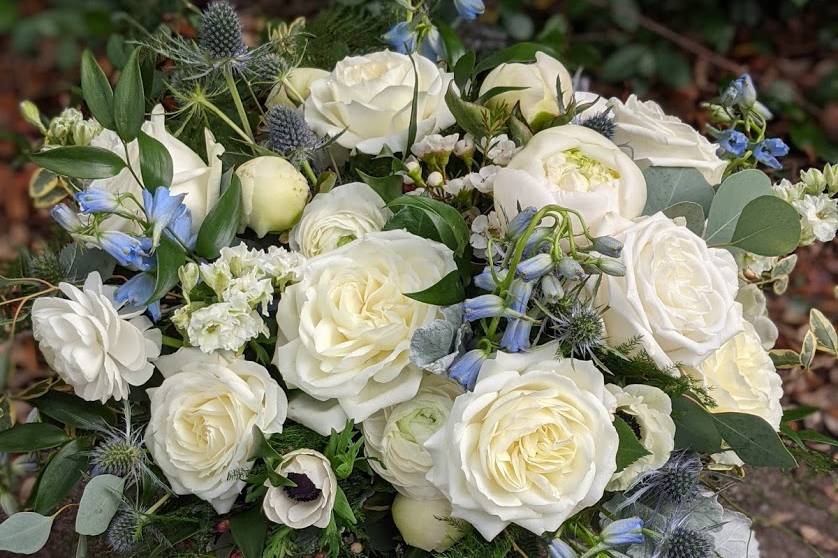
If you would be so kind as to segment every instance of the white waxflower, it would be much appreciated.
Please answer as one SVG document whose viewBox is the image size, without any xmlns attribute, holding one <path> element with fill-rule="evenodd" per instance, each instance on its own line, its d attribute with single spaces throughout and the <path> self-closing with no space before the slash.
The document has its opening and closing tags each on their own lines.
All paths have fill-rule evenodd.
<svg viewBox="0 0 838 558">
<path fill-rule="evenodd" d="M 473 187 L 467 176 L 465 177 L 460 177 L 451 179 L 443 185 L 443 190 L 452 196 L 456 196 L 461 192 L 469 192 L 473 190 Z"/>
<path fill-rule="evenodd" d="M 374 471 L 392 485 L 401 493 L 416 499 L 432 500 L 443 497 L 438 490 L 426 480 L 425 475 L 432 465 L 430 453 L 423 447 L 424 442 L 445 424 L 455 398 L 463 392 L 459 384 L 441 376 L 426 373 L 418 392 L 412 399 L 384 409 L 367 418 L 362 424 L 366 454 Z"/>
<path fill-rule="evenodd" d="M 735 299 L 743 306 L 743 318 L 753 326 L 761 341 L 763 348 L 770 350 L 774 345 L 778 337 L 778 331 L 777 327 L 768 315 L 766 298 L 761 288 L 754 284 L 746 284 L 740 288 Z"/>
<path fill-rule="evenodd" d="M 81 290 L 68 283 L 59 283 L 59 289 L 68 298 L 38 297 L 33 304 L 31 317 L 34 337 L 49 366 L 67 383 L 72 386 L 77 396 L 89 401 L 97 400 L 104 403 L 111 399 L 122 400 L 128 397 L 130 386 L 142 386 L 153 374 L 152 361 L 160 355 L 162 336 L 158 329 L 153 329 L 151 321 L 142 314 L 146 308 L 126 308 L 112 300 L 116 287 L 103 285 L 99 273 L 89 274 Z"/>
<path fill-rule="evenodd" d="M 514 142 L 508 138 L 507 134 L 502 134 L 493 138 L 490 143 L 486 154 L 488 158 L 492 160 L 495 165 L 502 166 L 506 166 L 512 159 L 515 154 L 520 150 Z"/>
<path fill-rule="evenodd" d="M 475 173 L 471 173 L 467 175 L 467 179 L 473 188 L 484 194 L 489 194 L 493 193 L 495 178 L 501 167 L 494 165 L 488 165 L 479 169 L 479 171 Z"/>
<path fill-rule="evenodd" d="M 322 528 L 327 527 L 330 521 L 338 488 L 337 480 L 328 459 L 319 452 L 309 449 L 299 449 L 286 454 L 275 471 L 295 483 L 296 487 L 275 487 L 267 480 L 265 484 L 268 488 L 264 498 L 262 508 L 267 518 L 272 522 L 288 526 L 293 529 L 301 529 L 311 526 Z"/>
<path fill-rule="evenodd" d="M 838 228 L 838 199 L 832 198 L 826 193 L 815 195 L 805 194 L 801 200 L 791 203 L 802 217 L 802 227 L 801 244 L 806 245 L 810 244 L 817 240 L 821 242 L 829 242 L 834 239 Z"/>
<path fill-rule="evenodd" d="M 210 503 L 219 515 L 228 512 L 246 483 L 242 478 L 253 466 L 252 455 L 256 442 L 254 428 L 266 435 L 281 432 L 287 410 L 287 401 L 284 392 L 263 366 L 225 352 L 203 353 L 193 348 L 181 348 L 176 353 L 159 358 L 156 365 L 165 378 L 160 387 L 148 389 L 151 417 L 145 433 L 145 444 L 177 495 L 192 494 Z"/>
<path fill-rule="evenodd" d="M 652 386 L 640 384 L 629 385 L 622 388 L 609 383 L 606 387 L 616 398 L 616 415 L 626 421 L 629 425 L 637 429 L 639 441 L 649 453 L 630 464 L 621 471 L 614 474 L 606 488 L 611 491 L 625 490 L 642 473 L 659 468 L 667 462 L 674 447 L 675 424 L 671 417 L 672 407 L 670 398 L 661 390 Z"/>
<path fill-rule="evenodd" d="M 488 247 L 488 239 L 491 237 L 499 237 L 501 234 L 502 227 L 496 211 L 491 211 L 487 214 L 478 215 L 472 222 L 471 227 L 470 243 L 473 248 L 478 251 L 485 251 Z"/>
<path fill-rule="evenodd" d="M 369 185 L 359 182 L 355 182 L 336 187 L 329 192 L 317 194 L 304 210 L 301 219 L 292 229 L 289 239 L 290 247 L 308 257 L 313 257 L 335 249 L 369 232 L 380 231 L 392 214 L 381 197 Z"/>
<path fill-rule="evenodd" d="M 423 160 L 429 156 L 434 155 L 445 155 L 450 154 L 454 150 L 460 135 L 456 133 L 444 136 L 440 134 L 430 134 L 414 144 L 411 149 L 411 153 L 418 158 Z"/>
<path fill-rule="evenodd" d="M 432 171 L 429 175 L 426 181 L 427 185 L 434 188 L 438 187 L 442 185 L 444 181 L 442 174 L 438 171 Z"/>
<path fill-rule="evenodd" d="M 461 157 L 469 155 L 473 153 L 475 146 L 474 139 L 472 135 L 468 133 L 461 139 L 456 142 L 453 149 L 453 152 L 456 156 Z"/>
<path fill-rule="evenodd" d="M 241 301 L 214 303 L 191 312 L 186 330 L 186 334 L 190 343 L 206 353 L 221 350 L 237 351 L 248 341 L 260 335 L 269 335 L 269 330 L 257 311 Z"/>
</svg>

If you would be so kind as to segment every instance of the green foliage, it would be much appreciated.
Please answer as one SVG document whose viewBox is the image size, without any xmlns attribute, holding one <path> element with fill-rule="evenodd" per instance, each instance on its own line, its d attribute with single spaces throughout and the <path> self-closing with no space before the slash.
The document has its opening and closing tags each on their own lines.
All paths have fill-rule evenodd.
<svg viewBox="0 0 838 558">
<path fill-rule="evenodd" d="M 20 512 L 12 515 L 0 525 L 0 550 L 21 554 L 33 554 L 42 548 L 49 538 L 54 516 L 47 517 L 34 512 Z"/>
<path fill-rule="evenodd" d="M 236 174 L 229 172 L 223 176 L 222 187 L 225 182 L 229 184 L 223 192 L 218 202 L 210 211 L 202 224 L 197 237 L 195 251 L 200 255 L 207 258 L 215 258 L 219 256 L 221 248 L 229 246 L 233 240 L 238 229 L 241 204 L 241 185 L 240 180 Z"/>
<path fill-rule="evenodd" d="M 299 424 L 287 424 L 284 428 L 282 433 L 272 435 L 269 441 L 270 445 L 279 455 L 283 455 L 291 451 L 301 448 L 307 448 L 322 452 L 325 448 L 328 442 L 327 438 Z"/>
<path fill-rule="evenodd" d="M 651 454 L 641 443 L 635 433 L 626 421 L 618 415 L 615 418 L 614 425 L 619 437 L 619 444 L 616 457 L 617 465 L 616 473 L 621 471 L 642 457 Z"/>
<path fill-rule="evenodd" d="M 321 12 L 306 23 L 305 30 L 311 36 L 307 42 L 304 57 L 300 65 L 331 70 L 338 61 L 351 54 L 357 55 L 387 48 L 382 37 L 396 20 L 395 10 L 398 4 L 390 2 L 377 15 L 364 7 L 363 3 L 353 6 L 335 3 Z"/>
</svg>

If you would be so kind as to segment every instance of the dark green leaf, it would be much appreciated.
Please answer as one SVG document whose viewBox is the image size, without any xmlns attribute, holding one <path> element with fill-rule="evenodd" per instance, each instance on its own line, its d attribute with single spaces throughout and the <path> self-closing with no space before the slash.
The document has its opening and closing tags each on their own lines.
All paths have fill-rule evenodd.
<svg viewBox="0 0 838 558">
<path fill-rule="evenodd" d="M 614 425 L 619 437 L 619 444 L 616 457 L 617 468 L 616 473 L 621 471 L 642 457 L 651 454 L 641 443 L 629 425 L 621 418 L 617 416 L 614 421 Z"/>
<path fill-rule="evenodd" d="M 113 91 L 106 76 L 96 60 L 90 50 L 85 50 L 82 56 L 81 65 L 81 84 L 83 97 L 93 117 L 105 128 L 113 130 L 115 126 L 113 112 Z"/>
<path fill-rule="evenodd" d="M 461 280 L 459 271 L 455 270 L 445 276 L 432 286 L 422 291 L 411 293 L 405 293 L 405 296 L 424 303 L 442 306 L 448 306 L 462 302 L 465 298 L 465 292 Z"/>
<path fill-rule="evenodd" d="M 359 170 L 357 172 L 361 179 L 375 191 L 384 201 L 388 203 L 397 198 L 403 194 L 403 178 L 399 175 L 393 175 L 382 177 L 373 177 Z"/>
<path fill-rule="evenodd" d="M 198 232 L 195 250 L 198 255 L 211 259 L 219 256 L 221 248 L 229 246 L 234 238 L 239 225 L 241 206 L 241 184 L 237 175 L 233 172 L 228 186 L 213 209 L 207 215 Z"/>
<path fill-rule="evenodd" d="M 179 269 L 185 262 L 186 256 L 182 247 L 164 235 L 161 239 L 160 243 L 155 252 L 157 261 L 154 291 L 145 304 L 149 304 L 158 300 L 164 296 L 176 285 L 179 279 L 178 274 Z"/>
<path fill-rule="evenodd" d="M 63 430 L 53 425 L 45 423 L 20 423 L 11 428 L 0 432 L 0 453 L 23 453 L 55 447 L 64 443 L 69 439 Z"/>
<path fill-rule="evenodd" d="M 738 220 L 729 244 L 755 254 L 766 256 L 783 256 L 796 249 L 799 243 L 801 231 L 799 214 L 792 206 L 783 200 L 773 195 L 765 195 L 752 200 L 744 207 Z"/>
<path fill-rule="evenodd" d="M 245 558 L 261 558 L 263 550 L 267 529 L 267 521 L 261 512 L 260 505 L 235 514 L 230 517 L 230 527 L 232 536 L 236 545 L 243 554 Z"/>
<path fill-rule="evenodd" d="M 144 120 L 145 98 L 138 58 L 139 54 L 139 48 L 135 48 L 122 71 L 114 91 L 114 121 L 117 134 L 124 141 L 129 142 L 136 138 L 141 129 Z"/>
<path fill-rule="evenodd" d="M 114 177 L 126 166 L 123 160 L 113 152 L 102 148 L 90 146 L 67 146 L 53 148 L 30 155 L 31 160 L 37 165 L 59 175 L 85 179 L 96 179 Z"/>
<path fill-rule="evenodd" d="M 747 465 L 766 467 L 776 467 L 787 469 L 795 467 L 796 463 L 793 457 L 788 451 L 773 428 L 765 420 L 758 416 L 744 413 L 727 412 L 723 413 L 714 413 L 710 415 L 723 439 Z"/>
<path fill-rule="evenodd" d="M 493 98 L 504 93 L 515 91 L 523 90 L 529 88 L 526 86 L 498 86 L 490 89 L 481 95 L 480 96 L 477 101 L 480 104 L 484 104 Z"/>
<path fill-rule="evenodd" d="M 800 420 L 809 416 L 820 410 L 818 407 L 803 405 L 793 408 L 784 410 L 782 418 L 782 422 L 787 422 Z"/>
<path fill-rule="evenodd" d="M 57 505 L 66 498 L 88 467 L 89 457 L 89 451 L 92 445 L 90 438 L 78 438 L 69 442 L 56 452 L 43 471 L 36 486 L 33 507 L 39 513 L 47 514 Z"/>
<path fill-rule="evenodd" d="M 336 492 L 336 496 L 333 509 L 336 516 L 353 525 L 356 523 L 356 519 L 343 489 L 339 485 Z"/>
<path fill-rule="evenodd" d="M 698 236 L 702 236 L 705 223 L 703 207 L 697 203 L 688 201 L 683 201 L 666 208 L 663 212 L 666 216 L 672 219 L 679 217 L 685 218 L 687 228 Z"/>
<path fill-rule="evenodd" d="M 461 41 L 457 33 L 446 23 L 442 21 L 436 21 L 435 24 L 440 33 L 445 50 L 445 58 L 449 69 L 455 68 L 457 63 L 461 57 L 465 54 L 465 50 Z"/>
<path fill-rule="evenodd" d="M 173 163 L 171 155 L 166 148 L 161 142 L 142 131 L 139 131 L 138 140 L 140 155 L 140 167 L 143 183 L 146 189 L 153 192 L 157 187 L 162 186 L 170 187 L 172 182 L 173 170 Z"/>
<path fill-rule="evenodd" d="M 824 444 L 834 446 L 838 446 L 838 440 L 832 437 L 813 430 L 806 429 L 798 432 L 797 433 L 800 439 L 814 443 Z"/>
<path fill-rule="evenodd" d="M 504 49 L 487 57 L 477 64 L 475 70 L 477 74 L 484 72 L 504 63 L 517 62 L 528 62 L 535 59 L 535 54 L 539 51 L 554 57 L 559 57 L 554 49 L 538 43 L 522 42 Z"/>
<path fill-rule="evenodd" d="M 454 82 L 459 90 L 463 92 L 466 85 L 472 76 L 475 64 L 475 53 L 472 51 L 468 51 L 459 59 L 454 67 Z"/>
<path fill-rule="evenodd" d="M 687 167 L 652 167 L 647 168 L 643 172 L 647 187 L 647 200 L 643 211 L 643 215 L 651 215 L 681 202 L 694 202 L 701 206 L 705 215 L 709 212 L 714 194 L 712 187 L 695 168 Z"/>
<path fill-rule="evenodd" d="M 717 429 L 711 414 L 697 403 L 686 397 L 682 396 L 672 399 L 672 417 L 676 426 L 675 445 L 676 449 L 687 449 L 701 453 L 715 453 L 720 451 L 722 438 Z"/>
<path fill-rule="evenodd" d="M 525 122 L 513 114 L 508 121 L 509 132 L 513 140 L 520 145 L 525 145 L 533 137 L 533 133 Z"/>
<path fill-rule="evenodd" d="M 772 194 L 771 181 L 765 173 L 754 169 L 748 169 L 736 173 L 726 178 L 718 188 L 713 200 L 708 216 L 708 220 L 705 232 L 705 239 L 708 245 L 723 245 L 728 243 L 732 237 L 738 220 L 743 209 L 749 202 L 758 197 Z"/>
<path fill-rule="evenodd" d="M 410 57 L 413 75 L 413 90 L 411 106 L 411 110 L 407 138 L 405 148 L 403 152 L 403 158 L 406 159 L 410 153 L 412 147 L 416 140 L 418 123 L 418 108 L 419 78 L 414 57 Z"/>
<path fill-rule="evenodd" d="M 419 209 L 432 221 L 437 233 L 437 240 L 447 245 L 458 256 L 462 256 L 469 243 L 470 231 L 459 211 L 447 204 L 433 199 L 419 196 L 403 195 L 390 202 L 388 206 L 392 208 L 397 207 L 409 207 Z M 385 226 L 387 230 L 393 228 Z M 409 232 L 415 232 L 409 229 Z"/>
<path fill-rule="evenodd" d="M 70 425 L 84 429 L 88 429 L 114 423 L 116 419 L 116 415 L 112 410 L 97 402 L 83 400 L 71 394 L 52 390 L 29 402 L 38 408 L 40 413 L 66 425 Z"/>
<path fill-rule="evenodd" d="M 445 101 L 450 111 L 455 118 L 458 125 L 474 135 L 477 140 L 487 135 L 488 131 L 486 125 L 489 122 L 490 112 L 488 108 L 466 101 L 456 92 L 454 84 L 450 84 L 448 90 L 445 95 Z"/>
</svg>

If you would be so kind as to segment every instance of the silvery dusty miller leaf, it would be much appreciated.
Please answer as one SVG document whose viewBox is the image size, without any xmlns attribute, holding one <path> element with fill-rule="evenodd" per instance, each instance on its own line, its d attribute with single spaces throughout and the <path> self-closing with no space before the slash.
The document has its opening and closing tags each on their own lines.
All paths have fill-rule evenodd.
<svg viewBox="0 0 838 558">
<path fill-rule="evenodd" d="M 427 326 L 417 329 L 411 340 L 410 349 L 410 359 L 413 364 L 435 374 L 443 374 L 455 359 L 465 350 L 465 346 L 471 336 L 471 327 L 464 319 L 463 305 L 459 304 L 442 308 L 443 318 L 436 320 Z"/>
</svg>

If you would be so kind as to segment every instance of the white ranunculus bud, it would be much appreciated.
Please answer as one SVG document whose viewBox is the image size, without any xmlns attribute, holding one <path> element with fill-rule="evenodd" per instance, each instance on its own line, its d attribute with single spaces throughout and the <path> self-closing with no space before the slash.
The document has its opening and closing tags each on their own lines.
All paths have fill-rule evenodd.
<svg viewBox="0 0 838 558">
<path fill-rule="evenodd" d="M 269 95 L 265 105 L 269 108 L 279 105 L 292 106 L 296 106 L 304 103 L 310 93 L 311 84 L 316 80 L 324 78 L 328 76 L 330 72 L 317 68 L 299 67 L 291 70 L 274 86 Z"/>
<path fill-rule="evenodd" d="M 250 227 L 260 238 L 271 232 L 282 232 L 291 228 L 300 217 L 309 195 L 309 186 L 305 177 L 289 162 L 279 156 L 261 156 L 248 161 L 235 170 L 241 182 L 242 192 L 242 205 L 241 228 Z"/>
<path fill-rule="evenodd" d="M 542 52 L 537 52 L 535 63 L 506 63 L 498 66 L 488 73 L 480 88 L 481 96 L 496 87 L 526 87 L 526 89 L 505 92 L 491 98 L 488 103 L 491 107 L 504 103 L 510 107 L 520 102 L 521 111 L 528 122 L 532 123 L 540 113 L 556 116 L 569 106 L 573 99 L 572 77 L 563 64 L 554 58 Z M 562 96 L 562 107 L 558 104 L 557 81 L 560 85 Z"/>
<path fill-rule="evenodd" d="M 426 500 L 418 500 L 399 494 L 394 500 L 391 509 L 393 520 L 405 541 L 410 545 L 429 552 L 442 552 L 450 547 L 465 535 L 466 525 L 460 526 L 450 520 L 451 506 L 446 499 Z"/>
<path fill-rule="evenodd" d="M 319 452 L 309 449 L 299 449 L 285 454 L 282 461 L 276 469 L 276 473 L 285 477 L 295 483 L 295 487 L 275 487 L 267 480 L 265 484 L 268 488 L 263 501 L 263 510 L 267 518 L 273 522 L 287 526 L 293 529 L 301 529 L 311 526 L 322 528 L 327 527 L 330 521 L 338 488 L 337 480 L 328 459 Z"/>
</svg>

